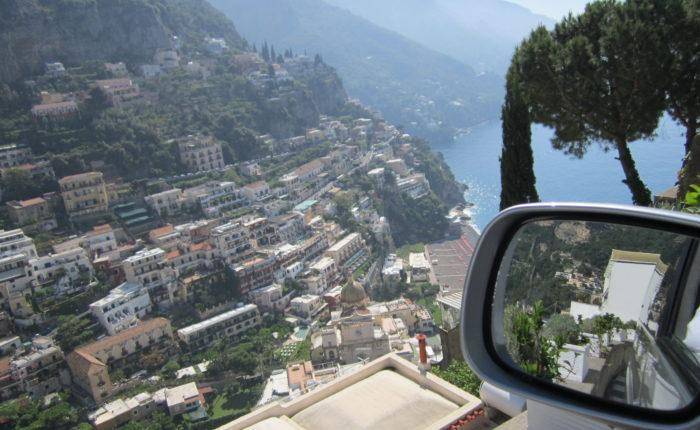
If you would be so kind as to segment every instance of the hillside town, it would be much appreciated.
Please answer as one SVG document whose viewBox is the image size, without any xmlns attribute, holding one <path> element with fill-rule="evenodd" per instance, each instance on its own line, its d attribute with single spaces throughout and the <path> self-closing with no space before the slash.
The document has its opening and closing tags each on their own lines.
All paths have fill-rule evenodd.
<svg viewBox="0 0 700 430">
<path fill-rule="evenodd" d="M 434 297 L 448 295 L 456 290 L 431 267 L 440 260 L 421 244 L 396 248 L 389 219 L 382 215 L 382 193 L 399 193 L 409 205 L 433 194 L 415 139 L 374 114 L 371 118 L 321 115 L 317 126 L 288 139 L 259 134 L 255 142 L 269 151 L 269 156 L 226 164 L 221 143 L 211 134 L 189 134 L 172 139 L 185 174 L 134 181 L 123 180 L 101 163 L 92 163 L 93 170 L 57 177 L 50 163 L 22 143 L 0 146 L 1 177 L 26 171 L 34 181 L 56 181 L 59 188 L 25 199 L 7 201 L 4 209 L 5 227 L 0 233 L 0 288 L 3 310 L 0 314 L 0 400 L 24 397 L 49 402 L 69 391 L 71 404 L 87 411 L 87 419 L 95 429 L 111 429 L 133 420 L 147 420 L 156 412 L 212 426 L 226 422 L 255 406 L 297 397 L 391 353 L 417 364 L 421 356 L 418 334 L 422 335 L 424 362 L 438 363 L 443 357 L 440 310 Z M 176 69 L 208 79 L 207 66 L 182 60 L 174 50 L 157 52 L 154 63 L 138 66 L 140 77 L 131 76 L 124 63 L 103 63 L 104 72 L 113 78 L 95 81 L 89 97 L 101 97 L 113 109 L 149 101 L 136 82 L 153 80 Z M 313 66 L 313 60 L 301 55 L 270 65 L 253 52 L 230 57 L 253 85 L 264 88 L 272 79 L 281 85 Z M 30 109 L 36 127 L 50 129 L 80 116 L 85 94 L 41 93 L 41 102 Z M 463 230 L 474 232 L 466 216 L 450 214 L 447 245 L 463 239 Z M 224 55 L 228 48 L 222 39 L 206 39 L 210 55 Z M 61 63 L 46 64 L 46 75 L 54 79 L 69 73 Z M 235 396 L 244 399 L 237 408 L 224 408 Z M 452 269 L 465 275 L 468 264 Z"/>
</svg>

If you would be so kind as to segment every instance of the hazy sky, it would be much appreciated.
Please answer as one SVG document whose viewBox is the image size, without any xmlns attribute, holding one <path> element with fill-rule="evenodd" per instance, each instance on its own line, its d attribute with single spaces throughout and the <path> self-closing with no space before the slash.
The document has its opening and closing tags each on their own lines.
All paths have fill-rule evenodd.
<svg viewBox="0 0 700 430">
<path fill-rule="evenodd" d="M 524 6 L 536 13 L 548 16 L 556 20 L 558 20 L 570 12 L 579 13 L 583 11 L 588 1 L 586 0 L 508 0 L 514 3 Z"/>
</svg>

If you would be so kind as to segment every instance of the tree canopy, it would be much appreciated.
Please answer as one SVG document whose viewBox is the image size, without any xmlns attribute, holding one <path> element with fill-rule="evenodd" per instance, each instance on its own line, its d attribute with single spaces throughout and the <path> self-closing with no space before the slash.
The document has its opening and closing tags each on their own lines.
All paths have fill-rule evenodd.
<svg viewBox="0 0 700 430">
<path fill-rule="evenodd" d="M 630 190 L 633 202 L 639 205 L 651 205 L 651 193 L 641 178 L 629 147 L 629 142 L 653 138 L 661 116 L 666 110 L 687 129 L 685 145 L 686 155 L 692 150 L 692 138 L 696 135 L 700 108 L 698 87 L 699 5 L 698 0 L 629 0 L 625 1 L 602 0 L 591 2 L 581 15 L 568 15 L 550 31 L 543 26 L 536 29 L 517 49 L 512 61 L 503 119 L 504 135 L 504 153 L 502 159 L 502 175 L 521 175 L 521 167 L 505 149 L 515 141 L 513 132 L 517 119 L 524 120 L 524 110 L 519 118 L 513 111 L 514 79 L 528 107 L 531 121 L 551 127 L 554 131 L 553 147 L 574 156 L 582 158 L 592 144 L 601 144 L 605 150 L 614 151 L 624 173 L 624 182 Z M 516 190 L 517 200 L 527 201 L 528 190 Z M 683 169 L 680 174 L 695 177 L 697 173 Z M 507 205 L 509 196 L 505 194 L 503 204 Z M 527 136 L 521 131 L 520 142 Z"/>
</svg>

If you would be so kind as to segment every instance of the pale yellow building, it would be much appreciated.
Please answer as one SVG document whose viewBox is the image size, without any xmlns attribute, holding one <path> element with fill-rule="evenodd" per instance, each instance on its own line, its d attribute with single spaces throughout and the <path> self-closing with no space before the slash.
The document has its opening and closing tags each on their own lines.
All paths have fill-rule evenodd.
<svg viewBox="0 0 700 430">
<path fill-rule="evenodd" d="M 73 377 L 73 382 L 90 394 L 97 403 L 101 403 L 112 393 L 113 387 L 109 373 L 110 367 L 115 367 L 135 356 L 137 352 L 147 349 L 153 350 L 159 346 L 169 346 L 173 338 L 170 322 L 164 318 L 154 318 L 140 323 L 136 326 L 83 346 L 77 348 L 67 356 L 67 361 Z"/>
<path fill-rule="evenodd" d="M 109 200 L 102 172 L 88 172 L 64 177 L 59 180 L 59 187 L 66 211 L 71 218 L 95 215 L 105 213 L 108 211 Z"/>
</svg>

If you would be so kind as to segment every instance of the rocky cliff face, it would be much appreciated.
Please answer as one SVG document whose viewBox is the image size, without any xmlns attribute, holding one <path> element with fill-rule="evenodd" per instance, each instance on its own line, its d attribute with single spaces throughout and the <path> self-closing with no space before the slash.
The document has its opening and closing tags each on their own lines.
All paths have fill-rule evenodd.
<svg viewBox="0 0 700 430">
<path fill-rule="evenodd" d="M 347 95 L 339 77 L 333 68 L 322 63 L 315 67 L 314 72 L 303 79 L 310 90 L 313 99 L 321 113 L 335 115 L 343 106 L 347 99 Z"/>
<path fill-rule="evenodd" d="M 205 36 L 224 37 L 234 47 L 241 47 L 242 40 L 231 23 L 204 0 L 1 0 L 0 5 L 0 81 L 6 82 L 43 72 L 44 62 L 61 61 L 67 66 L 90 60 L 140 62 L 150 61 L 157 49 L 171 47 L 172 36 L 177 35 L 183 42 L 202 40 Z"/>
</svg>

